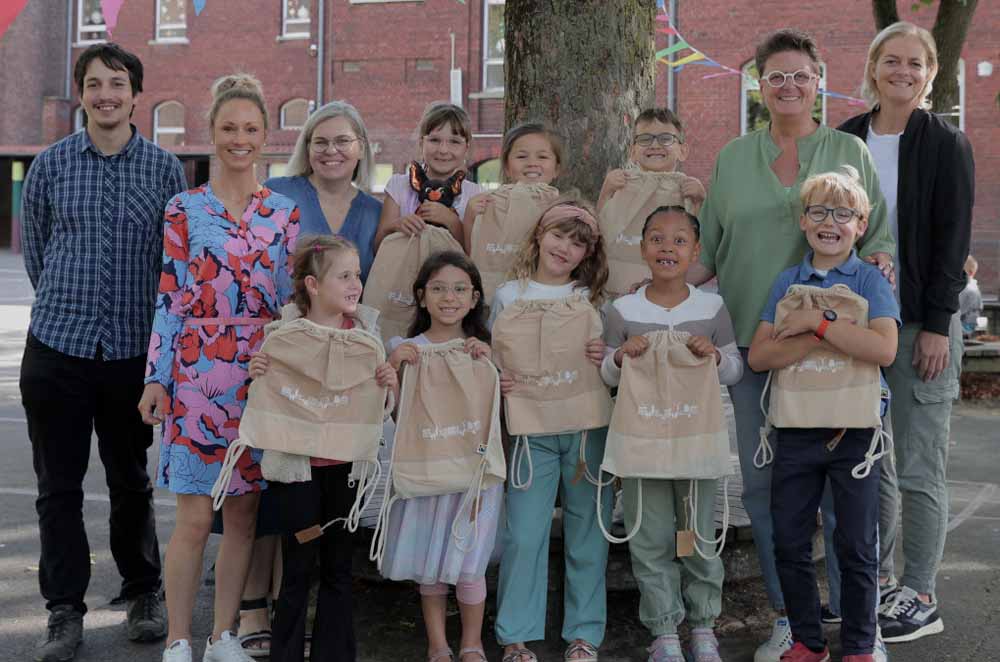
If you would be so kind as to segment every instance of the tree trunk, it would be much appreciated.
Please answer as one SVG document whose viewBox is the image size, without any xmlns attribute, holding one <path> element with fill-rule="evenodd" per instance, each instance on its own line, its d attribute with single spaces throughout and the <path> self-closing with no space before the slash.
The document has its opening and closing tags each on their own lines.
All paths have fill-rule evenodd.
<svg viewBox="0 0 1000 662">
<path fill-rule="evenodd" d="M 976 8 L 978 0 L 941 0 L 937 16 L 932 32 L 938 49 L 939 70 L 935 79 L 931 96 L 933 111 L 941 113 L 953 112 L 959 103 L 958 63 L 972 17 Z"/>
<path fill-rule="evenodd" d="M 607 171 L 624 164 L 631 137 L 631 125 L 638 113 L 653 104 L 656 67 L 654 56 L 654 21 L 656 8 L 654 0 L 507 0 L 505 11 L 505 117 L 507 129 L 520 121 L 533 120 L 548 122 L 564 140 L 563 172 L 556 184 L 562 189 L 577 187 L 589 199 L 595 200 Z M 688 54 L 685 50 L 671 58 Z"/>
<path fill-rule="evenodd" d="M 873 8 L 876 28 L 877 32 L 892 24 L 899 21 L 899 17 L 897 9 L 896 0 L 873 0 Z"/>
</svg>

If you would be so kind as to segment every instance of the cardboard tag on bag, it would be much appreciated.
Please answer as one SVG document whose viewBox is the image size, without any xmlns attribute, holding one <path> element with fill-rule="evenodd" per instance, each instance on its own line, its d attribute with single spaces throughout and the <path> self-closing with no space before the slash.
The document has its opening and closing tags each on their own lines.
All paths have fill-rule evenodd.
<svg viewBox="0 0 1000 662">
<path fill-rule="evenodd" d="M 694 532 L 690 530 L 682 530 L 677 532 L 676 537 L 676 556 L 679 558 L 692 556 L 695 552 L 695 539 Z"/>
<path fill-rule="evenodd" d="M 301 544 L 305 544 L 322 536 L 323 534 L 323 528 L 319 525 L 315 525 L 299 531 L 294 534 L 297 541 Z"/>
</svg>

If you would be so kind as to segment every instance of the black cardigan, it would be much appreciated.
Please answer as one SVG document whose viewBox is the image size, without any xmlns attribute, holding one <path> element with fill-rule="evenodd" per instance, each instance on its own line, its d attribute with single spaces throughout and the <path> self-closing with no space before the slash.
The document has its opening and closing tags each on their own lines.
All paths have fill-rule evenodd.
<svg viewBox="0 0 1000 662">
<path fill-rule="evenodd" d="M 912 112 L 900 141 L 899 150 L 897 208 L 900 264 L 896 265 L 896 277 L 900 285 L 902 319 L 904 323 L 919 322 L 924 330 L 948 336 L 950 318 L 959 309 L 958 297 L 965 285 L 964 263 L 969 253 L 975 180 L 972 148 L 965 134 L 946 120 L 920 108 Z M 857 136 L 866 142 L 872 113 L 868 112 L 847 120 L 838 129 Z"/>
</svg>

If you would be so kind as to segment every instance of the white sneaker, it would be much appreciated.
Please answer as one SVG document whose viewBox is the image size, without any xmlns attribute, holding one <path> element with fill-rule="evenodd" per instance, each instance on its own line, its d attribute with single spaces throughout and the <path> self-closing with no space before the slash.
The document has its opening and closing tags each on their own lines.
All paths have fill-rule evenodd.
<svg viewBox="0 0 1000 662">
<path fill-rule="evenodd" d="M 253 658 L 249 657 L 244 650 L 238 637 L 229 631 L 224 631 L 218 640 L 214 642 L 209 636 L 202 662 L 254 662 Z"/>
<path fill-rule="evenodd" d="M 163 651 L 162 662 L 192 662 L 192 650 L 189 642 L 185 639 L 180 639 L 175 641 Z"/>
<path fill-rule="evenodd" d="M 785 617 L 780 617 L 775 620 L 770 638 L 758 647 L 754 656 L 754 662 L 780 662 L 781 655 L 792 647 L 792 635 L 789 620 Z"/>
<path fill-rule="evenodd" d="M 877 626 L 877 631 L 875 644 L 873 652 L 873 655 L 875 662 L 888 662 L 889 657 L 885 643 L 882 637 L 881 627 Z"/>
</svg>

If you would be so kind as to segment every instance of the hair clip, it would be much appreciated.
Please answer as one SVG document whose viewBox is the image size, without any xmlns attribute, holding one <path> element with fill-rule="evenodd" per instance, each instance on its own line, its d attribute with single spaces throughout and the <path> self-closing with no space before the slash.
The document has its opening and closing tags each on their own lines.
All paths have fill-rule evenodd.
<svg viewBox="0 0 1000 662">
<path fill-rule="evenodd" d="M 325 250 L 326 246 L 323 246 L 318 244 L 313 246 L 313 249 L 315 253 L 319 253 Z"/>
</svg>

